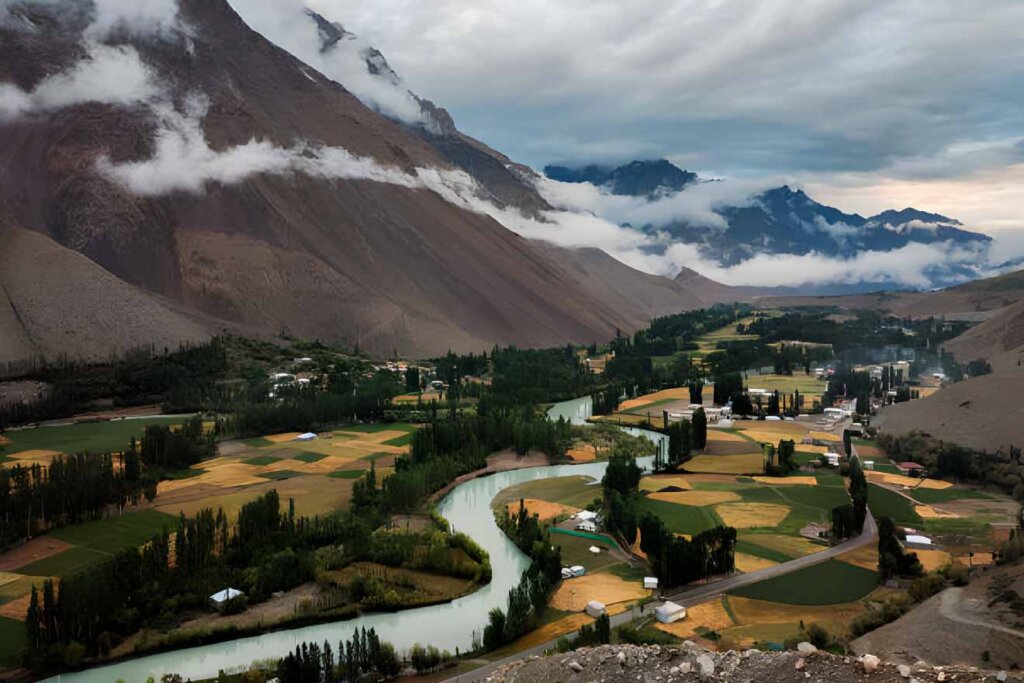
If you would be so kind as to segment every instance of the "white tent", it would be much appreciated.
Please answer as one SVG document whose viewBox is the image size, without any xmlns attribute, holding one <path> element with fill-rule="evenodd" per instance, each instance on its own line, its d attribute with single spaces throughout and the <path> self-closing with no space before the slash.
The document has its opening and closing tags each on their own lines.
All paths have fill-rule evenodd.
<svg viewBox="0 0 1024 683">
<path fill-rule="evenodd" d="M 659 622 L 664 623 L 672 623 L 686 617 L 686 608 L 673 602 L 665 602 L 656 609 L 656 617 Z"/>
<path fill-rule="evenodd" d="M 596 546 L 590 546 L 589 549 L 591 553 L 598 554 L 601 552 L 601 548 L 600 548 Z"/>
<path fill-rule="evenodd" d="M 596 519 L 598 513 L 591 511 L 585 510 L 581 510 L 574 515 L 574 518 L 578 519 L 582 521 L 590 521 Z"/>
<path fill-rule="evenodd" d="M 605 614 L 605 605 L 597 600 L 592 600 L 587 603 L 585 610 L 586 614 L 594 618 L 600 617 L 601 615 Z"/>
<path fill-rule="evenodd" d="M 227 588 L 210 596 L 209 600 L 218 605 L 222 604 L 242 595 L 242 591 L 231 588 Z"/>
<path fill-rule="evenodd" d="M 302 441 L 307 441 L 312 440 L 317 438 L 316 434 L 311 432 L 307 432 L 299 435 L 300 436 L 295 437 L 295 440 Z"/>
<path fill-rule="evenodd" d="M 906 537 L 906 544 L 927 545 L 932 545 L 932 540 L 928 537 L 922 535 L 914 534 L 908 534 Z"/>
</svg>

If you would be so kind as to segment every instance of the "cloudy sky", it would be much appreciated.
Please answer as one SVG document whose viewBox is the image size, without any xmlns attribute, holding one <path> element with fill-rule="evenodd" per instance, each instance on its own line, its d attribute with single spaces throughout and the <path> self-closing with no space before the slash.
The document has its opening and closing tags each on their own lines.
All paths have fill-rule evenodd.
<svg viewBox="0 0 1024 683">
<path fill-rule="evenodd" d="M 1024 4 L 1015 0 L 988 0 L 984 3 L 939 0 L 820 2 L 777 0 L 766 2 L 620 0 L 473 0 L 308 0 L 308 4 L 380 49 L 413 90 L 449 109 L 462 129 L 535 168 L 551 162 L 615 161 L 664 156 L 684 167 L 709 175 L 737 178 L 786 177 L 818 198 L 864 214 L 908 204 L 951 215 L 989 232 L 1024 227 Z"/>
</svg>

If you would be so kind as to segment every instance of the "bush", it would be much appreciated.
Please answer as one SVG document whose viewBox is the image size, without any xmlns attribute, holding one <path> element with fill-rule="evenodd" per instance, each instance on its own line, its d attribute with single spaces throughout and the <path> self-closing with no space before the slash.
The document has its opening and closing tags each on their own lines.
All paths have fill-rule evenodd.
<svg viewBox="0 0 1024 683">
<path fill-rule="evenodd" d="M 807 629 L 808 641 L 816 647 L 820 649 L 826 649 L 833 639 L 825 628 L 813 622 Z"/>
<path fill-rule="evenodd" d="M 933 573 L 914 580 L 910 586 L 908 592 L 912 600 L 918 603 L 922 602 L 941 591 L 945 586 L 946 581 L 944 577 L 938 574 Z"/>
</svg>

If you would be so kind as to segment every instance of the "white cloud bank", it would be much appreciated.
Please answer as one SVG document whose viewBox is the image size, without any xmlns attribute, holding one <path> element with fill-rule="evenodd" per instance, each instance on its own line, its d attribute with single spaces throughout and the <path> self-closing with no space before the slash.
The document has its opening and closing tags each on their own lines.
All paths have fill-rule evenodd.
<svg viewBox="0 0 1024 683">
<path fill-rule="evenodd" d="M 365 51 L 371 47 L 369 43 L 350 33 L 326 52 L 320 52 L 321 40 L 316 24 L 306 12 L 305 4 L 296 0 L 231 0 L 231 5 L 249 26 L 271 41 L 333 80 L 339 82 L 365 104 L 387 115 L 411 124 L 422 122 L 422 111 L 417 101 L 397 76 L 380 76 L 372 74 L 367 65 Z"/>
<path fill-rule="evenodd" d="M 156 96 L 157 90 L 152 81 L 149 68 L 143 63 L 135 49 L 128 46 L 108 46 L 89 42 L 86 56 L 67 70 L 46 78 L 28 93 L 11 83 L 0 83 L 0 120 L 11 119 L 36 111 L 50 111 L 87 102 L 95 102 L 122 105 L 148 100 Z"/>
</svg>

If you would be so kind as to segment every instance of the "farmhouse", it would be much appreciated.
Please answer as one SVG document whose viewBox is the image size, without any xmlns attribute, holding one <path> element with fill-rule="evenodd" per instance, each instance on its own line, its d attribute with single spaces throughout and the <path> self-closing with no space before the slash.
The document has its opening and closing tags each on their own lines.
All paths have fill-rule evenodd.
<svg viewBox="0 0 1024 683">
<path fill-rule="evenodd" d="M 212 606 L 219 610 L 223 609 L 228 602 L 243 595 L 242 591 L 230 587 L 209 596 L 209 600 Z"/>
<path fill-rule="evenodd" d="M 673 602 L 667 601 L 656 609 L 656 617 L 659 622 L 666 624 L 685 619 L 687 613 L 686 608 Z"/>
<path fill-rule="evenodd" d="M 919 476 L 924 472 L 925 468 L 924 466 L 911 461 L 905 462 L 898 462 L 894 464 L 905 474 L 909 476 Z"/>
</svg>

